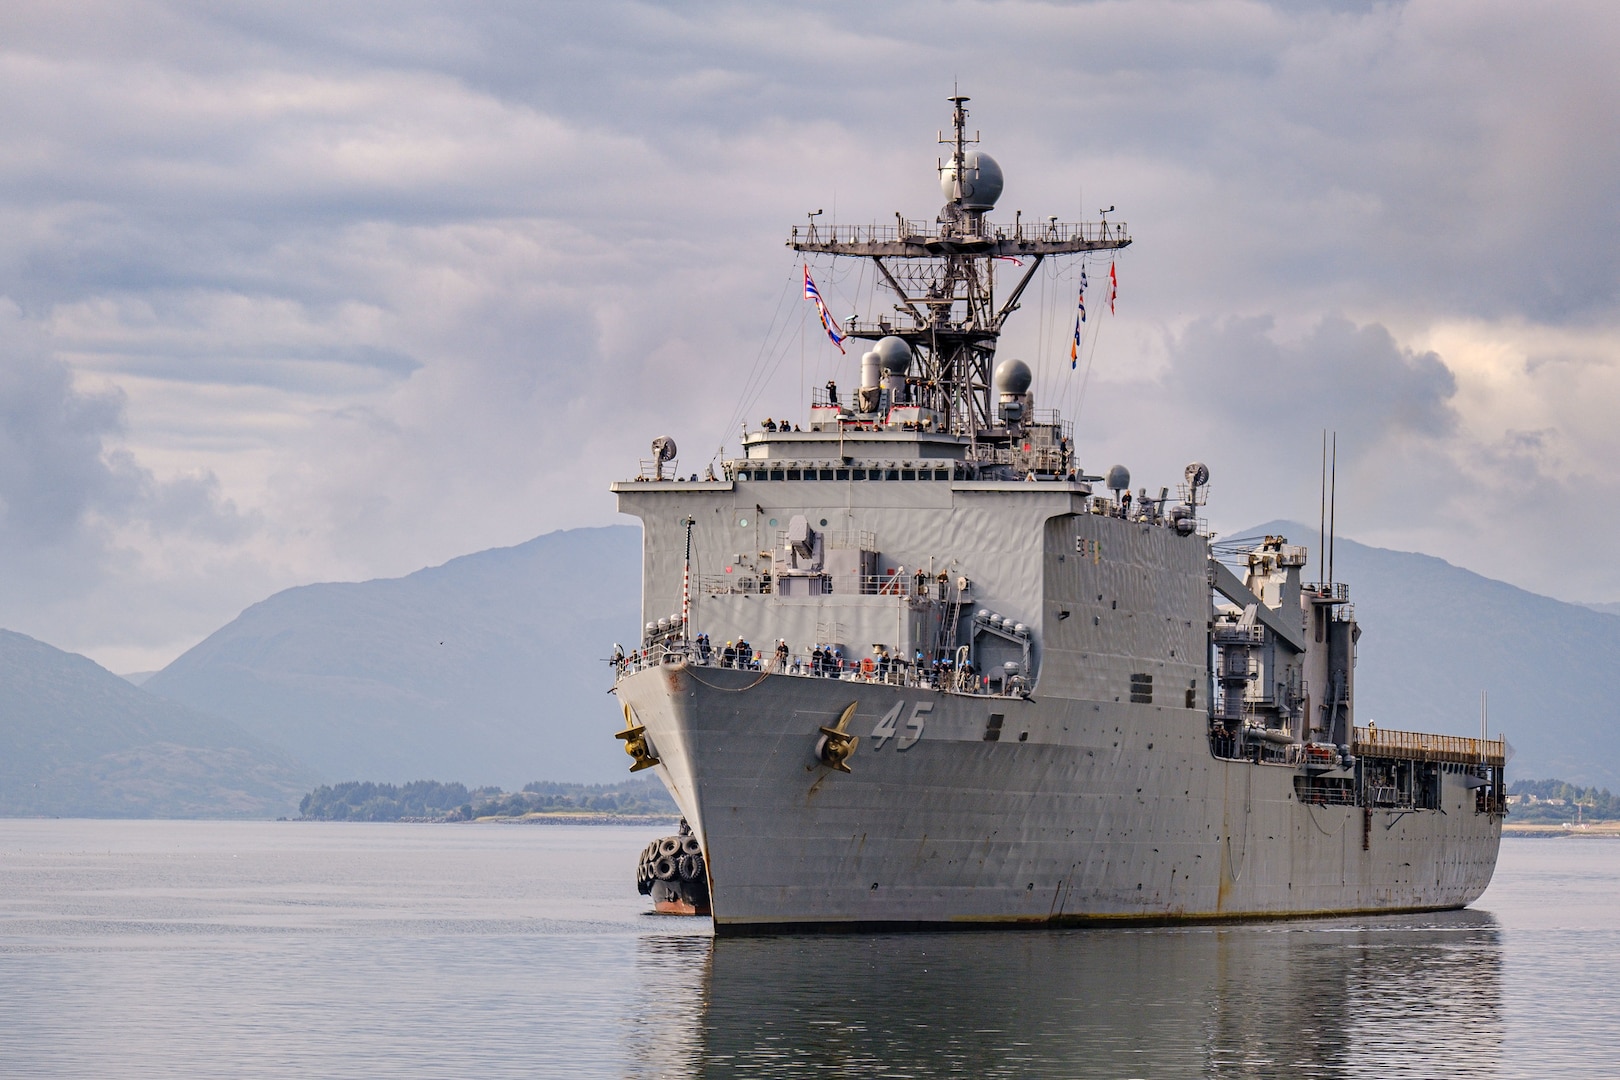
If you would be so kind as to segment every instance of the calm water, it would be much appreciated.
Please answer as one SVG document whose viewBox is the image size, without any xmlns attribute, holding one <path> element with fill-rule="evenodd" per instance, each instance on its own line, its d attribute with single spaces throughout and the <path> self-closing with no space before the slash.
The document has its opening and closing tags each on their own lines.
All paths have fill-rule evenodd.
<svg viewBox="0 0 1620 1080">
<path fill-rule="evenodd" d="M 1438 916 L 1169 930 L 1045 931 L 712 941 L 706 920 L 651 917 L 633 887 L 634 857 L 659 828 L 0 820 L 0 1073 L 9 1076 L 328 1076 L 1431 1077 L 1620 1076 L 1620 840 L 1507 840 L 1493 887 L 1474 910 Z"/>
</svg>

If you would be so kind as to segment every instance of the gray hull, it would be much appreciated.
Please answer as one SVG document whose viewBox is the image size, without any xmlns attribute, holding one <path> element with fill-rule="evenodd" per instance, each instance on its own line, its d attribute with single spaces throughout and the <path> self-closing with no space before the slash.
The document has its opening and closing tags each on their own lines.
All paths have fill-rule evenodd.
<svg viewBox="0 0 1620 1080">
<path fill-rule="evenodd" d="M 1440 812 L 1305 803 L 1296 796 L 1297 767 L 1220 759 L 1211 753 L 1204 710 L 1036 696 L 1036 700 L 972 696 L 862 682 L 673 664 L 629 674 L 616 686 L 662 762 L 657 769 L 705 847 L 717 934 L 767 929 L 921 924 L 1200 920 L 1456 908 L 1478 898 L 1490 881 L 1500 840 L 1500 817 L 1480 812 L 1460 770 L 1441 775 Z M 846 775 L 817 760 L 816 737 L 853 702 L 858 704 L 848 730 L 861 738 Z M 895 736 L 882 740 L 873 731 L 896 707 Z M 999 741 L 985 739 L 992 713 L 1002 715 Z"/>
</svg>

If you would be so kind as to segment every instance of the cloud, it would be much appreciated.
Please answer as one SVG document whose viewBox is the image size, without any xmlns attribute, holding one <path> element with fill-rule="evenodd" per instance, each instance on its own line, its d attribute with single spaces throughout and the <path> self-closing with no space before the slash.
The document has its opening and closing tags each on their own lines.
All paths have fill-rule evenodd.
<svg viewBox="0 0 1620 1080">
<path fill-rule="evenodd" d="M 1260 416 L 1278 444 L 1300 444 L 1322 428 L 1356 430 L 1367 441 L 1408 434 L 1437 437 L 1454 430 L 1458 421 L 1451 402 L 1457 391 L 1456 378 L 1434 351 L 1416 353 L 1400 346 L 1386 328 L 1377 324 L 1358 326 L 1341 316 L 1324 317 L 1300 340 L 1278 341 L 1272 316 L 1197 320 L 1178 337 L 1171 350 L 1172 366 L 1163 378 L 1171 393 L 1182 396 L 1183 403 L 1235 414 Z"/>
<path fill-rule="evenodd" d="M 15 305 L 0 306 L 0 533 L 13 549 L 33 550 L 70 542 L 91 510 L 118 502 L 126 471 L 103 457 L 103 440 L 121 428 L 122 398 L 115 390 L 95 394 L 76 391 L 69 367 L 50 357 L 38 335 L 22 324 Z"/>
<path fill-rule="evenodd" d="M 1564 501 L 1591 537 L 1612 534 L 1607 414 L 1616 386 L 1620 149 L 1593 136 L 1620 107 L 1620 9 L 1583 0 L 1544 10 L 1490 0 L 1383 3 L 978 3 L 777 7 L 735 3 L 390 4 L 14 3 L 0 17 L 0 292 L 32 359 L 2 376 L 21 415 L 4 435 L 41 446 L 40 466 L 0 462 L 8 544 L 34 544 L 32 583 L 0 605 L 0 618 L 67 646 L 159 657 L 283 584 L 397 572 L 552 528 L 613 519 L 606 483 L 630 470 L 654 434 L 675 435 L 686 467 L 701 468 L 739 416 L 801 415 L 801 390 L 854 370 L 807 332 L 785 231 L 817 206 L 845 222 L 932 217 L 937 130 L 953 78 L 972 96 L 972 122 L 1008 173 L 1004 210 L 1077 219 L 1116 203 L 1138 238 L 1121 256 L 1122 295 L 1083 395 L 1058 361 L 1074 282 L 1054 275 L 1032 288 L 1006 349 L 1033 362 L 1043 400 L 1079 412 L 1081 452 L 1174 480 L 1191 456 L 1209 459 L 1228 514 L 1307 516 L 1316 503 L 1315 448 L 1322 428 L 1339 430 L 1347 501 L 1361 536 L 1430 549 L 1543 589 L 1620 596 L 1620 581 L 1522 554 L 1542 542 L 1543 524 L 1509 512 L 1519 488 Z M 824 266 L 817 279 L 842 305 L 859 305 L 869 280 Z"/>
<path fill-rule="evenodd" d="M 160 550 L 198 544 L 219 549 L 241 542 L 255 528 L 251 516 L 240 514 L 212 474 L 199 470 L 161 480 L 118 443 L 125 430 L 124 397 L 119 391 L 78 388 L 68 365 L 50 355 L 42 335 L 25 322 L 14 304 L 0 304 L 0 554 L 0 588 L 8 621 L 91 641 L 117 641 L 128 627 L 97 626 L 100 606 L 111 592 L 147 591 L 135 580 L 154 569 L 140 549 Z M 172 610 L 172 599 L 153 610 Z"/>
</svg>

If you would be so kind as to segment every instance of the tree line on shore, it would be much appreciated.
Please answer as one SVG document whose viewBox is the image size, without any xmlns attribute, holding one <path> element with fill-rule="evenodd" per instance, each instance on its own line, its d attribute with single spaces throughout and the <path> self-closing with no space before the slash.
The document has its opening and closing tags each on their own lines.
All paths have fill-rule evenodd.
<svg viewBox="0 0 1620 1080">
<path fill-rule="evenodd" d="M 652 777 L 635 777 L 616 784 L 585 784 L 536 781 L 513 793 L 491 785 L 472 789 L 461 783 L 420 780 L 400 785 L 357 780 L 317 787 L 300 801 L 301 820 L 392 822 L 396 821 L 461 821 L 487 817 L 513 818 L 537 814 L 587 814 L 630 817 L 677 815 L 676 807 L 660 783 Z"/>
<path fill-rule="evenodd" d="M 1560 822 L 1573 819 L 1578 815 L 1585 821 L 1620 820 L 1620 799 L 1607 789 L 1577 786 L 1558 779 L 1532 780 L 1516 780 L 1509 784 L 1509 795 L 1523 797 L 1510 808 L 1510 819 L 1523 823 Z"/>
<path fill-rule="evenodd" d="M 491 785 L 472 789 L 461 783 L 420 780 L 400 785 L 362 781 L 322 785 L 303 797 L 300 806 L 301 819 L 337 821 L 458 821 L 489 817 L 513 818 L 537 814 L 587 814 L 614 816 L 674 816 L 679 812 L 663 787 L 655 778 L 643 776 L 612 784 L 588 784 L 536 781 L 513 793 Z M 1579 815 L 1588 821 L 1620 820 L 1620 799 L 1607 789 L 1577 786 L 1558 779 L 1540 780 L 1523 779 L 1510 783 L 1509 795 L 1526 797 L 1512 807 L 1511 818 L 1524 823 L 1563 821 Z"/>
</svg>

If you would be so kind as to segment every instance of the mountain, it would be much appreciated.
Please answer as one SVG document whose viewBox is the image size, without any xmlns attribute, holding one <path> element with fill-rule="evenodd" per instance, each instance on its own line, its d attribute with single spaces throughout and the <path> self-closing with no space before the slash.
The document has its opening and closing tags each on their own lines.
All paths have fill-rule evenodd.
<svg viewBox="0 0 1620 1080">
<path fill-rule="evenodd" d="M 1478 736 L 1481 690 L 1487 694 L 1490 734 L 1505 733 L 1516 753 L 1508 766 L 1512 777 L 1562 777 L 1578 784 L 1620 786 L 1620 618 L 1581 605 L 1562 602 L 1493 580 L 1427 555 L 1371 547 L 1341 538 L 1335 543 L 1335 577 L 1348 584 L 1361 628 L 1356 675 L 1358 724 L 1375 721 L 1382 727 Z M 1241 535 L 1282 534 L 1315 545 L 1316 528 L 1274 521 Z"/>
<path fill-rule="evenodd" d="M 0 630 L 0 806 L 0 816 L 149 817 L 265 817 L 296 813 L 299 798 L 308 788 L 312 774 L 283 753 L 254 740 L 236 726 L 151 695 L 82 656 L 67 653 L 21 634 Z"/>
<path fill-rule="evenodd" d="M 1620 616 L 1620 602 L 1602 602 L 1600 603 L 1589 603 L 1581 605 L 1592 610 L 1612 615 Z"/>
<path fill-rule="evenodd" d="M 479 552 L 401 578 L 292 588 L 258 603 L 146 681 L 143 689 L 199 709 L 230 717 L 257 737 L 283 748 L 333 781 L 362 779 L 400 783 L 424 778 L 517 788 L 532 780 L 618 781 L 628 761 L 611 735 L 622 724 L 605 662 L 613 641 L 639 641 L 640 529 L 616 526 L 554 532 L 518 546 Z"/>
</svg>

